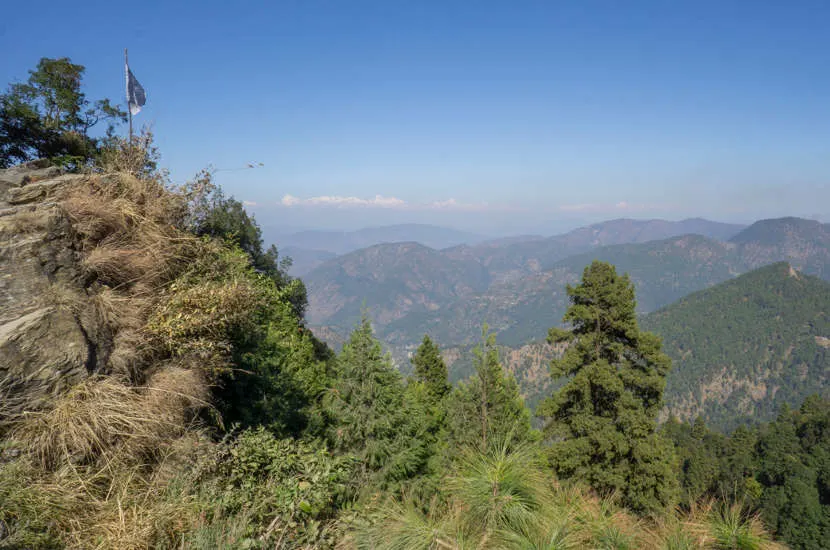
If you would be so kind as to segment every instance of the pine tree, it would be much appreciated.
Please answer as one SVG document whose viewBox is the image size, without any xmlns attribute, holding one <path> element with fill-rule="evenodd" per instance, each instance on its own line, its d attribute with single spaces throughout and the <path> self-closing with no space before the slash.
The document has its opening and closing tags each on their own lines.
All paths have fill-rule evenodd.
<svg viewBox="0 0 830 550">
<path fill-rule="evenodd" d="M 570 330 L 551 328 L 549 336 L 550 343 L 569 342 L 562 358 L 552 363 L 552 377 L 570 377 L 565 386 L 542 404 L 538 414 L 549 418 L 545 433 L 553 442 L 550 451 L 551 463 L 559 477 L 582 479 L 600 493 L 617 493 L 628 508 L 640 513 L 648 513 L 669 506 L 674 498 L 676 481 L 672 472 L 673 454 L 670 447 L 656 432 L 656 419 L 671 361 L 661 350 L 661 342 L 657 336 L 639 330 L 636 317 L 634 288 L 627 275 L 619 276 L 612 264 L 596 261 L 585 269 L 581 284 L 566 287 L 571 303 L 563 320 L 571 326 Z"/>
<path fill-rule="evenodd" d="M 450 390 L 451 386 L 448 381 L 448 375 L 447 368 L 444 362 L 439 349 L 433 342 L 428 335 L 425 335 L 421 344 L 416 351 L 411 361 L 414 367 L 414 378 L 418 381 L 424 384 L 428 392 L 436 401 L 440 401 Z"/>
<path fill-rule="evenodd" d="M 448 380 L 447 368 L 441 356 L 439 349 L 427 335 L 411 360 L 414 366 L 414 376 L 409 379 L 405 395 L 407 406 L 415 417 L 422 419 L 422 442 L 429 448 L 432 459 L 428 466 L 428 474 L 437 474 L 441 467 L 440 461 L 442 445 L 446 442 L 447 416 L 446 397 L 452 388 Z M 424 485 L 426 492 L 437 490 L 437 486 L 433 483 Z M 433 476 L 432 482 L 437 481 L 437 476 Z"/>
<path fill-rule="evenodd" d="M 112 104 L 108 98 L 90 103 L 81 89 L 85 67 L 71 62 L 69 58 L 50 59 L 42 58 L 25 83 L 10 84 L 7 93 L 0 93 L 0 168 L 38 158 L 44 158 L 82 164 L 95 155 L 104 140 L 91 138 L 89 134 L 91 129 L 101 122 L 108 122 L 107 135 L 111 134 L 116 123 L 126 121 L 127 114 Z"/>
<path fill-rule="evenodd" d="M 431 449 L 424 441 L 423 433 L 428 423 L 419 413 L 419 407 L 408 407 L 401 375 L 394 367 L 389 356 L 384 354 L 378 340 L 373 337 L 371 324 L 365 313 L 361 324 L 354 330 L 338 359 L 334 384 L 324 399 L 324 408 L 332 422 L 327 434 L 331 446 L 336 452 L 353 455 L 359 460 L 357 477 L 352 481 L 360 488 L 389 488 L 424 473 Z"/>
<path fill-rule="evenodd" d="M 533 431 L 530 424 L 530 414 L 519 392 L 518 385 L 512 375 L 505 372 L 499 360 L 495 337 L 484 324 L 482 332 L 482 342 L 474 349 L 476 373 L 465 382 L 461 383 L 448 401 L 449 452 L 456 452 L 459 446 L 469 446 L 485 451 L 493 444 L 517 443 L 533 439 Z"/>
</svg>

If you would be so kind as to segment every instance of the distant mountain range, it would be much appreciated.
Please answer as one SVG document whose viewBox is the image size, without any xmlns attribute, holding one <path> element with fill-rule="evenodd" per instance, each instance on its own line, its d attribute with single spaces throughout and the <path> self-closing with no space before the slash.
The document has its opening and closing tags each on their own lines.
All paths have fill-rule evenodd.
<svg viewBox="0 0 830 550">
<path fill-rule="evenodd" d="M 287 233 L 267 233 L 265 237 L 267 244 L 276 244 L 282 255 L 291 257 L 293 261 L 292 274 L 301 276 L 334 257 L 360 249 L 383 243 L 416 242 L 431 248 L 440 249 L 456 246 L 462 244 L 474 244 L 487 240 L 485 236 L 449 228 L 425 224 L 401 224 L 387 226 L 366 228 L 354 231 L 336 231 L 310 230 Z"/>
<path fill-rule="evenodd" d="M 439 250 L 414 242 L 379 244 L 330 259 L 304 277 L 309 290 L 308 323 L 333 346 L 341 343 L 360 317 L 362 307 L 368 308 L 378 334 L 404 373 L 409 369 L 409 356 L 426 332 L 444 348 L 454 381 L 471 373 L 470 348 L 478 339 L 483 321 L 496 331 L 505 362 L 514 373 L 532 407 L 560 383 L 548 377 L 548 364 L 555 351 L 542 342 L 550 326 L 560 325 L 567 304 L 566 285 L 578 282 L 585 266 L 595 259 L 611 262 L 634 281 L 643 326 L 662 335 L 675 365 L 666 393 L 667 412 L 690 420 L 701 413 L 712 424 L 728 430 L 747 417 L 769 419 L 781 403 L 797 404 L 806 393 L 830 385 L 828 370 L 830 279 L 830 225 L 798 218 L 763 219 L 747 227 L 697 220 L 679 222 L 616 220 L 545 238 L 536 236 L 488 241 Z"/>
<path fill-rule="evenodd" d="M 293 259 L 291 273 L 296 276 L 303 276 L 334 257 L 379 244 L 415 242 L 437 250 L 457 247 L 446 252 L 449 257 L 484 257 L 492 254 L 491 270 L 508 278 L 517 264 L 525 264 L 532 268 L 535 262 L 542 260 L 550 261 L 598 246 L 626 243 L 645 242 L 685 234 L 699 234 L 718 239 L 726 239 L 739 232 L 744 226 L 710 221 L 698 218 L 679 221 L 619 219 L 583 227 L 560 236 L 519 235 L 490 239 L 482 235 L 449 228 L 424 224 L 405 224 L 367 228 L 354 231 L 326 231 L 322 230 L 284 231 L 264 229 L 266 244 L 276 244 L 282 255 Z"/>
<path fill-rule="evenodd" d="M 751 228 L 697 219 L 678 221 L 620 219 L 584 227 L 556 237 L 496 240 L 438 250 L 415 243 L 390 243 L 364 248 L 324 262 L 304 277 L 309 290 L 309 303 L 308 322 L 346 333 L 357 320 L 364 303 L 373 316 L 378 332 L 391 347 L 404 348 L 420 339 L 424 332 L 434 333 L 439 342 L 455 345 L 467 343 L 476 337 L 481 322 L 487 320 L 505 342 L 515 346 L 542 336 L 550 325 L 558 323 L 565 306 L 564 285 L 576 281 L 584 268 L 594 257 L 618 263 L 623 271 L 630 271 L 638 286 L 641 311 L 653 310 L 691 292 L 727 279 L 763 263 L 759 255 L 763 248 L 752 249 L 759 262 L 744 262 L 734 245 L 718 239 L 735 238 Z M 766 251 L 771 261 L 787 259 L 787 255 Z M 694 236 L 686 235 L 691 229 L 699 233 Z"/>
<path fill-rule="evenodd" d="M 497 333 L 501 343 L 515 348 L 543 337 L 550 326 L 559 324 L 567 303 L 564 286 L 578 281 L 585 266 L 595 259 L 609 261 L 631 276 L 637 290 L 638 312 L 645 313 L 661 308 L 685 296 L 773 262 L 786 261 L 806 273 L 830 280 L 830 230 L 826 224 L 797 218 L 762 220 L 746 228 L 702 220 L 678 222 L 615 220 L 554 237 L 502 242 L 492 241 L 437 250 L 415 243 L 394 243 L 371 246 L 327 261 L 303 277 L 309 289 L 308 321 L 311 326 L 326 327 L 329 334 L 347 334 L 359 318 L 362 306 L 366 305 L 375 323 L 376 331 L 397 358 L 404 359 L 426 332 L 432 335 L 443 346 L 468 345 L 477 339 L 481 323 L 486 321 Z M 680 233 L 691 226 L 708 235 L 683 235 L 643 242 L 651 235 L 665 236 L 673 228 Z M 624 239 L 635 239 L 633 243 L 615 244 Z"/>
</svg>

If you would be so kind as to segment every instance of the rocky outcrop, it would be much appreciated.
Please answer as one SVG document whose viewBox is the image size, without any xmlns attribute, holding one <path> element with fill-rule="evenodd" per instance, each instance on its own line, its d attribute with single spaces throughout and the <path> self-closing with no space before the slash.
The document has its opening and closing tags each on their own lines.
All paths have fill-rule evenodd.
<svg viewBox="0 0 830 550">
<path fill-rule="evenodd" d="M 37 407 L 38 402 L 76 383 L 96 371 L 99 365 L 98 351 L 104 343 L 91 341 L 89 334 L 96 334 L 94 316 L 87 311 L 91 306 L 83 298 L 86 294 L 85 279 L 71 223 L 60 207 L 60 197 L 70 187 L 83 181 L 86 176 L 62 173 L 58 168 L 38 163 L 29 164 L 0 171 L 0 401 L 13 390 L 18 409 Z M 10 411 L 7 399 L 6 407 L 0 407 L 0 413 L 11 414 L 20 410 Z"/>
</svg>

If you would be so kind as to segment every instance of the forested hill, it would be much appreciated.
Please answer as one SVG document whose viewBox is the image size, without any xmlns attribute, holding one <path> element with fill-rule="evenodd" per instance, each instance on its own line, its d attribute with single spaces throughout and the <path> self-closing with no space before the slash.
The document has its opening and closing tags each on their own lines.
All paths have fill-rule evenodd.
<svg viewBox="0 0 830 550">
<path fill-rule="evenodd" d="M 830 280 L 830 224 L 823 224 L 818 221 L 792 217 L 760 220 L 731 238 L 729 242 L 738 246 L 744 259 L 753 266 L 784 260 L 789 262 L 806 273 Z"/>
<path fill-rule="evenodd" d="M 595 259 L 612 263 L 630 275 L 636 287 L 638 313 L 654 311 L 686 296 L 777 261 L 787 261 L 800 271 L 826 279 L 830 276 L 830 234 L 826 226 L 814 221 L 795 218 L 760 220 L 725 241 L 699 235 L 682 235 L 660 240 L 603 246 L 595 245 L 612 239 L 605 227 L 598 226 L 556 238 L 514 243 L 505 246 L 483 245 L 438 251 L 413 245 L 388 244 L 361 250 L 328 262 L 304 278 L 309 287 L 309 323 L 344 336 L 359 319 L 361 304 L 365 302 L 385 344 L 401 364 L 426 332 L 434 336 L 441 346 L 471 345 L 476 339 L 480 324 L 486 321 L 497 333 L 500 344 L 516 347 L 544 338 L 548 328 L 560 323 L 565 306 L 564 286 L 576 282 L 585 266 Z M 629 238 L 637 240 L 655 234 L 656 222 L 626 223 L 622 220 L 612 223 Z"/>
<path fill-rule="evenodd" d="M 782 404 L 796 407 L 810 394 L 821 391 L 827 394 L 830 380 L 830 284 L 820 279 L 798 272 L 787 263 L 781 262 L 754 271 L 732 280 L 693 294 L 644 318 L 641 323 L 643 328 L 663 336 L 664 350 L 673 358 L 673 367 L 668 379 L 665 398 L 669 411 L 682 419 L 693 419 L 700 413 L 712 427 L 729 430 L 748 420 L 756 421 L 773 419 Z"/>
<path fill-rule="evenodd" d="M 672 358 L 673 367 L 668 376 L 663 419 L 671 414 L 692 422 L 700 413 L 712 427 L 728 430 L 739 424 L 773 420 L 783 403 L 796 408 L 808 394 L 820 392 L 830 396 L 830 283 L 794 270 L 787 262 L 781 262 L 764 267 L 690 295 L 662 309 L 640 317 L 641 327 L 663 337 L 665 351 Z M 537 341 L 519 346 L 502 346 L 500 352 L 503 363 L 515 375 L 527 403 L 533 408 L 564 381 L 551 379 L 548 374 L 549 364 L 555 353 L 551 346 Z M 472 355 L 469 347 L 448 347 L 445 354 L 453 380 L 460 380 L 472 373 Z"/>
</svg>

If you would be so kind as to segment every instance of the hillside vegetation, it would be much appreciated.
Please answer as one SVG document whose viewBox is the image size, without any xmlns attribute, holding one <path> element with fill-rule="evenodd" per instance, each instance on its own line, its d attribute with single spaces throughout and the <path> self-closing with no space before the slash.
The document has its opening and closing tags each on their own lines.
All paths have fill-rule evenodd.
<svg viewBox="0 0 830 550">
<path fill-rule="evenodd" d="M 0 466 L 0 522 L 4 547 L 83 547 L 134 548 L 180 540 L 184 524 L 198 536 L 201 522 L 221 522 L 223 502 L 214 505 L 215 518 L 206 520 L 199 498 L 217 499 L 232 478 L 210 490 L 220 491 L 200 498 L 188 475 L 212 476 L 201 467 L 220 468 L 216 458 L 245 442 L 214 444 L 211 427 L 230 422 L 271 426 L 275 433 L 289 433 L 307 424 L 304 405 L 319 382 L 316 343 L 303 329 L 295 307 L 296 286 L 290 281 L 254 271 L 255 257 L 232 243 L 196 236 L 209 220 L 199 215 L 197 205 L 205 189 L 171 193 L 156 179 L 140 179 L 127 173 L 104 173 L 74 177 L 55 189 L 59 207 L 50 227 L 57 228 L 66 220 L 71 229 L 62 245 L 72 248 L 84 278 L 59 285 L 42 298 L 46 307 L 97 318 L 85 377 L 47 401 L 30 401 L 38 385 L 21 370 L 8 372 L 0 383 L 4 396 L 0 417 L 3 439 Z M 291 444 L 284 449 L 285 457 L 315 450 Z M 20 361 L 31 360 L 34 369 L 44 352 L 33 355 L 23 349 Z M 26 214 L 27 206 L 14 207 L 13 219 Z M 290 387 L 294 395 L 272 399 Z M 48 189 L 50 182 L 34 183 L 25 184 Z M 267 367 L 267 378 L 257 374 Z"/>
<path fill-rule="evenodd" d="M 740 499 L 759 510 L 765 523 L 794 548 L 821 550 L 826 548 L 830 535 L 830 459 L 830 400 L 811 396 L 797 409 L 783 408 L 774 421 L 751 428 L 740 427 L 728 437 L 709 429 L 701 418 L 690 425 L 672 419 L 663 428 L 663 433 L 673 441 L 680 464 L 681 502 L 694 503 L 707 495 Z"/>
<path fill-rule="evenodd" d="M 662 337 L 665 351 L 672 359 L 673 367 L 668 376 L 662 420 L 672 415 L 690 422 L 699 416 L 716 429 L 730 431 L 739 425 L 772 420 L 783 405 L 797 407 L 812 393 L 828 394 L 830 370 L 828 312 L 830 308 L 830 283 L 797 271 L 784 261 L 764 267 L 690 295 L 658 311 L 640 317 L 643 327 Z M 551 346 L 539 341 L 515 347 L 503 345 L 501 352 L 505 365 L 519 381 L 521 392 L 532 409 L 546 395 L 564 382 L 548 377 L 548 363 L 558 355 Z M 471 372 L 471 355 L 468 347 L 452 347 L 446 351 L 451 377 L 459 380 Z"/>
<path fill-rule="evenodd" d="M 797 406 L 809 395 L 821 390 L 827 393 L 830 380 L 830 348 L 826 343 L 830 333 L 830 283 L 794 270 L 786 263 L 777 263 L 689 296 L 644 318 L 643 326 L 662 336 L 666 351 L 673 358 L 674 366 L 666 390 L 667 409 L 678 417 L 689 420 L 701 415 L 710 426 L 729 431 L 750 419 L 771 420 L 783 404 Z"/>
</svg>

